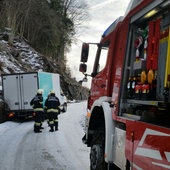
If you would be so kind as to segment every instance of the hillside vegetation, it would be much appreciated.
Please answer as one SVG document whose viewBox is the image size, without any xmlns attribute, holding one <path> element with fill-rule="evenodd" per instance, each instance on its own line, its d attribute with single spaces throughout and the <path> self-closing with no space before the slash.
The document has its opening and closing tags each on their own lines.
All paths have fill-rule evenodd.
<svg viewBox="0 0 170 170">
<path fill-rule="evenodd" d="M 66 58 L 65 54 L 69 48 L 76 36 L 76 32 L 77 28 L 81 25 L 82 21 L 86 19 L 87 15 L 86 11 L 87 7 L 83 1 L 77 0 L 0 0 L 0 36 L 1 42 L 0 53 L 1 57 L 0 62 L 0 70 L 1 74 L 6 73 L 25 72 L 42 71 L 58 73 L 61 75 L 61 82 L 62 88 L 67 97 L 71 99 L 86 99 L 88 94 L 88 89 L 84 88 L 71 77 L 70 69 L 66 65 Z"/>
</svg>

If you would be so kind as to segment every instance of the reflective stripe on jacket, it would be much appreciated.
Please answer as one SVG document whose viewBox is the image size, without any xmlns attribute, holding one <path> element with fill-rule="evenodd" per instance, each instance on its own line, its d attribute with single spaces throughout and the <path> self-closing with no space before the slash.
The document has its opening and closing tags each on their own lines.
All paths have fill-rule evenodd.
<svg viewBox="0 0 170 170">
<path fill-rule="evenodd" d="M 56 112 L 56 113 L 60 110 L 56 109 L 49 109 L 48 108 L 47 113 L 50 112 Z"/>
<path fill-rule="evenodd" d="M 34 112 L 39 111 L 43 111 L 43 108 L 36 108 L 35 107 Z"/>
<path fill-rule="evenodd" d="M 40 126 L 41 124 L 42 123 L 35 122 L 35 126 Z"/>
</svg>

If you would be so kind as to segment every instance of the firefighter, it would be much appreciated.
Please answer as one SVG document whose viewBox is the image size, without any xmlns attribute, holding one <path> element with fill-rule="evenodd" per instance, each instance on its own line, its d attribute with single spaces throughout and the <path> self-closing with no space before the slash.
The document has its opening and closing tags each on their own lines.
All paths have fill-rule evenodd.
<svg viewBox="0 0 170 170">
<path fill-rule="evenodd" d="M 60 103 L 59 99 L 55 96 L 55 91 L 53 90 L 51 90 L 49 95 L 45 102 L 45 108 L 47 109 L 47 113 L 49 120 L 50 132 L 54 132 L 54 128 L 55 126 L 55 131 L 59 130 L 58 129 L 58 115 L 60 111 Z"/>
<path fill-rule="evenodd" d="M 50 127 L 49 122 L 49 117 L 47 113 L 47 107 L 45 105 L 44 110 L 46 114 L 47 121 L 48 127 Z M 50 94 L 51 93 L 49 93 L 46 100 L 49 98 Z"/>
<path fill-rule="evenodd" d="M 39 130 L 42 129 L 42 120 L 44 111 L 43 106 L 43 96 L 42 98 L 43 91 L 42 89 L 38 89 L 36 96 L 31 100 L 30 104 L 34 109 L 35 117 L 34 132 L 36 133 L 38 133 L 43 132 Z"/>
</svg>

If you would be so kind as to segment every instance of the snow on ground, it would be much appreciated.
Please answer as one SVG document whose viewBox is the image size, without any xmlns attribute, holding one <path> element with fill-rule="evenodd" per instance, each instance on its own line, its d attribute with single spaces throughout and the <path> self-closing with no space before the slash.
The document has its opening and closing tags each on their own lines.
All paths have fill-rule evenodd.
<svg viewBox="0 0 170 170">
<path fill-rule="evenodd" d="M 10 130 L 15 128 L 21 124 L 22 123 L 14 122 L 8 121 L 10 122 L 7 122 L 0 124 L 0 136 Z"/>
<path fill-rule="evenodd" d="M 72 170 L 89 170 L 89 149 L 82 143 L 81 138 L 83 137 L 84 133 L 82 125 L 84 123 L 84 119 L 86 112 L 86 102 L 81 102 L 79 103 L 73 103 L 69 104 L 67 112 L 59 114 L 59 131 L 53 132 L 54 133 L 49 132 L 49 128 L 47 125 L 46 120 L 43 125 L 45 128 L 42 133 L 37 134 L 33 132 L 33 121 L 27 121 L 22 123 L 18 122 L 7 122 L 0 124 L 0 169 L 9 170 Z"/>
</svg>

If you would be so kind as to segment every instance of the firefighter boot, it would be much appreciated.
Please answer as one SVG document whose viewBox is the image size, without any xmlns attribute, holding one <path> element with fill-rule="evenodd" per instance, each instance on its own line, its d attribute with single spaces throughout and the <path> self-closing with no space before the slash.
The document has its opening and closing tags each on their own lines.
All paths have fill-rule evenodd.
<svg viewBox="0 0 170 170">
<path fill-rule="evenodd" d="M 55 131 L 59 130 L 58 129 L 58 122 L 55 122 Z"/>
<path fill-rule="evenodd" d="M 54 127 L 55 126 L 51 125 L 50 126 L 51 129 L 48 131 L 53 132 L 54 132 Z"/>
<path fill-rule="evenodd" d="M 37 133 L 41 133 L 43 131 L 40 131 L 40 126 L 34 126 L 34 132 Z"/>
</svg>

